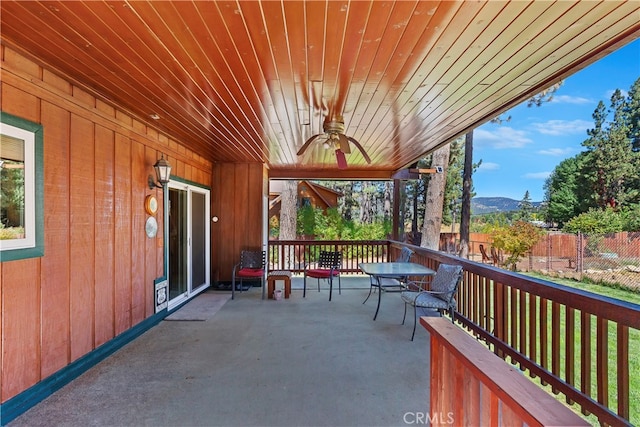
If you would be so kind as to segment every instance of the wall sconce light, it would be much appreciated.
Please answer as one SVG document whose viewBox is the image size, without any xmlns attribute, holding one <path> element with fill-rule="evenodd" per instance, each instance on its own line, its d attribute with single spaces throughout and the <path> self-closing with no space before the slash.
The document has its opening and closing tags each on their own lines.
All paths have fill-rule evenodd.
<svg viewBox="0 0 640 427">
<path fill-rule="evenodd" d="M 157 188 L 163 188 L 168 183 L 170 179 L 171 165 L 165 160 L 163 154 L 161 158 L 153 166 L 156 173 L 157 183 L 153 176 L 149 174 L 148 183 L 150 189 Z"/>
</svg>

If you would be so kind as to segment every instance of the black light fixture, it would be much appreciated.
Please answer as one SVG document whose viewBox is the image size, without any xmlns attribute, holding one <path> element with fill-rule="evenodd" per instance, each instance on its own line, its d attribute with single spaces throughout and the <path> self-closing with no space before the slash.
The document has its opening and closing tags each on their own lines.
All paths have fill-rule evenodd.
<svg viewBox="0 0 640 427">
<path fill-rule="evenodd" d="M 150 189 L 157 188 L 163 188 L 168 183 L 170 179 L 171 165 L 165 160 L 163 154 L 161 158 L 153 166 L 156 173 L 157 183 L 153 176 L 149 175 L 148 183 Z"/>
</svg>

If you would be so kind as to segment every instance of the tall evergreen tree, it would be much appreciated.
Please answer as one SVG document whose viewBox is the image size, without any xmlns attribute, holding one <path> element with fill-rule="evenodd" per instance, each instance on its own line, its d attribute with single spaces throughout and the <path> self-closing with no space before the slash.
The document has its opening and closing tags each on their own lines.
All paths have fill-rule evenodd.
<svg viewBox="0 0 640 427">
<path fill-rule="evenodd" d="M 344 182 L 340 182 L 336 181 L 336 185 L 335 189 L 342 192 L 343 196 L 339 200 L 341 204 L 340 207 L 340 211 L 344 220 L 349 221 L 353 220 L 353 211 L 357 203 L 353 196 L 353 182 L 349 181 Z"/>
<path fill-rule="evenodd" d="M 626 112 L 626 118 L 628 125 L 628 135 L 631 142 L 633 150 L 636 152 L 640 152 L 640 77 L 633 84 L 629 91 L 625 108 Z"/>
<path fill-rule="evenodd" d="M 442 219 L 443 205 L 445 192 L 446 174 L 449 164 L 450 148 L 448 144 L 434 151 L 432 155 L 432 168 L 438 166 L 445 168 L 444 173 L 440 173 L 432 174 L 430 178 L 425 201 L 425 212 L 422 232 L 421 247 L 435 250 L 439 250 L 439 242 Z"/>
<path fill-rule="evenodd" d="M 593 114 L 594 128 L 587 130 L 588 138 L 582 143 L 586 150 L 573 158 L 567 159 L 559 164 L 545 184 L 545 200 L 547 204 L 547 219 L 557 223 L 561 226 L 572 218 L 593 208 L 604 208 L 613 206 L 617 209 L 625 209 L 632 205 L 640 202 L 640 78 L 632 86 L 626 98 L 620 90 L 616 90 L 610 100 L 610 109 L 606 108 L 604 102 L 599 103 Z"/>
<path fill-rule="evenodd" d="M 292 180 L 286 180 L 283 185 L 283 189 L 281 194 L 280 224 L 279 240 L 295 240 L 297 237 L 297 207 L 298 181 Z M 287 266 L 294 265 L 295 261 L 295 248 L 293 245 L 283 248 L 284 261 L 283 265 Z"/>
<path fill-rule="evenodd" d="M 472 187 L 473 159 L 473 131 L 469 131 L 465 136 L 464 155 L 464 161 L 462 181 L 461 207 L 460 224 L 460 247 L 458 255 L 465 258 L 468 256 L 470 237 L 471 209 Z"/>
<path fill-rule="evenodd" d="M 383 185 L 384 185 L 383 213 L 383 219 L 390 222 L 392 213 L 391 211 L 392 187 L 392 183 L 389 181 L 385 181 Z"/>
<path fill-rule="evenodd" d="M 533 203 L 532 205 L 530 194 L 527 189 L 525 193 L 519 204 L 519 209 L 516 216 L 515 220 L 527 221 L 531 221 L 533 218 Z"/>
<path fill-rule="evenodd" d="M 447 172 L 443 205 L 444 209 L 443 216 L 443 223 L 450 226 L 454 220 L 453 216 L 453 212 L 459 213 L 462 194 L 462 186 L 463 172 L 465 157 L 465 146 L 462 137 L 453 141 L 450 145 L 450 154 Z"/>
<path fill-rule="evenodd" d="M 375 188 L 367 181 L 361 182 L 360 201 L 360 208 L 359 219 L 360 223 L 368 224 L 372 222 L 375 216 L 374 213 L 374 204 Z"/>
<path fill-rule="evenodd" d="M 586 154 L 582 153 L 564 160 L 558 165 L 547 179 L 544 186 L 545 192 L 546 216 L 546 220 L 551 223 L 556 223 L 561 227 L 569 220 L 583 211 L 583 209 L 588 209 L 588 204 L 578 197 L 579 192 L 579 172 L 581 168 L 580 164 L 583 160 Z"/>
<path fill-rule="evenodd" d="M 631 142 L 633 154 L 632 162 L 633 172 L 627 178 L 629 189 L 636 189 L 636 194 L 629 198 L 629 203 L 640 203 L 640 194 L 637 193 L 640 191 L 640 77 L 633 84 L 630 89 L 627 96 L 627 101 L 625 107 L 625 117 L 628 128 L 628 137 Z"/>
<path fill-rule="evenodd" d="M 611 97 L 611 106 L 609 110 L 605 109 L 604 103 L 600 101 L 593 115 L 595 127 L 587 131 L 589 138 L 582 143 L 587 149 L 588 160 L 584 163 L 583 174 L 592 187 L 594 193 L 596 206 L 600 208 L 624 205 L 637 197 L 637 189 L 629 188 L 627 177 L 634 173 L 634 155 L 631 142 L 628 136 L 629 129 L 625 119 L 629 115 L 625 112 L 626 102 L 621 92 L 618 88 Z M 606 122 L 608 113 L 613 113 L 613 119 L 610 123 Z"/>
</svg>

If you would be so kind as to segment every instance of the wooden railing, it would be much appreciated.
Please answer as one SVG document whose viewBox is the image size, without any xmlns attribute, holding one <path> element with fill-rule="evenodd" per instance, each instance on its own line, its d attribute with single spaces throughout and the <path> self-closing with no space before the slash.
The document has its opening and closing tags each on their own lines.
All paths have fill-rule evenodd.
<svg viewBox="0 0 640 427">
<path fill-rule="evenodd" d="M 531 278 L 520 274 L 419 247 L 410 246 L 417 254 L 411 259 L 435 269 L 438 263 L 461 264 L 465 270 L 464 282 L 457 295 L 458 307 L 455 319 L 497 354 L 548 387 L 552 393 L 564 395 L 567 403 L 576 405 L 586 415 L 593 414 L 603 425 L 630 425 L 629 354 L 629 339 L 640 340 L 640 305 L 613 299 L 548 281 Z M 397 242 L 391 246 L 391 255 L 403 245 Z"/>
<path fill-rule="evenodd" d="M 343 251 L 343 272 L 359 273 L 358 262 L 382 262 L 395 259 L 404 245 L 415 251 L 412 261 L 434 269 L 441 263 L 460 264 L 465 270 L 464 281 L 457 296 L 458 306 L 456 321 L 480 340 L 497 355 L 513 364 L 556 394 L 563 394 L 567 403 L 577 406 L 586 415 L 593 414 L 603 425 L 630 425 L 630 404 L 639 405 L 637 398 L 631 403 L 629 386 L 630 366 L 635 366 L 637 376 L 638 365 L 630 365 L 629 343 L 631 339 L 640 341 L 640 305 L 625 302 L 543 280 L 536 279 L 495 267 L 435 251 L 391 241 L 271 241 L 269 245 L 269 270 L 286 269 L 301 273 L 305 262 L 314 261 L 316 252 L 323 248 Z M 289 264 L 284 263 L 287 253 L 291 254 Z"/>
<path fill-rule="evenodd" d="M 443 318 L 423 317 L 420 322 L 430 334 L 430 391 L 429 420 L 431 425 L 508 426 L 589 426 L 588 422 L 563 405 L 496 356 L 460 328 Z"/>
<path fill-rule="evenodd" d="M 291 241 L 279 240 L 277 241 L 269 241 L 268 260 L 268 270 L 289 270 L 293 272 L 302 272 L 306 264 L 316 261 L 321 250 L 334 251 L 342 251 L 343 255 L 342 272 L 349 273 L 361 273 L 358 267 L 359 262 L 387 262 L 390 242 L 386 240 L 339 241 L 307 241 L 295 240 Z"/>
</svg>

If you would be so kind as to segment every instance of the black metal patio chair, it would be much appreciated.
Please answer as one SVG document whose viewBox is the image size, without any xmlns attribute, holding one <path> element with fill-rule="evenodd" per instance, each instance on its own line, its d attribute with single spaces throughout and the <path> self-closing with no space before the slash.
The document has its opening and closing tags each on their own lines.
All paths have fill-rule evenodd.
<svg viewBox="0 0 640 427">
<path fill-rule="evenodd" d="M 318 284 L 318 292 L 320 292 L 320 279 L 326 279 L 329 283 L 329 301 L 331 301 L 332 295 L 333 278 L 337 276 L 339 287 L 339 294 L 341 294 L 341 287 L 340 270 L 342 262 L 342 252 L 338 251 L 321 251 L 317 262 L 306 265 L 304 271 L 304 276 L 303 297 L 306 297 L 306 289 L 307 277 L 317 278 Z"/>
<path fill-rule="evenodd" d="M 265 294 L 265 277 L 266 251 L 258 251 L 242 250 L 239 263 L 234 266 L 232 274 L 232 299 L 235 299 L 236 279 L 239 279 L 239 289 L 241 293 L 243 289 L 243 280 L 260 280 L 262 289 L 262 297 L 264 300 Z"/>
<path fill-rule="evenodd" d="M 440 264 L 434 277 L 429 286 L 429 290 L 423 290 L 422 284 L 409 282 L 407 291 L 402 292 L 401 297 L 405 304 L 402 325 L 406 320 L 407 305 L 413 306 L 414 310 L 414 322 L 411 340 L 413 341 L 415 334 L 417 319 L 417 308 L 433 309 L 442 313 L 445 310 L 449 311 L 453 323 L 457 304 L 454 298 L 463 276 L 463 271 L 462 266 L 445 264 Z"/>
</svg>

